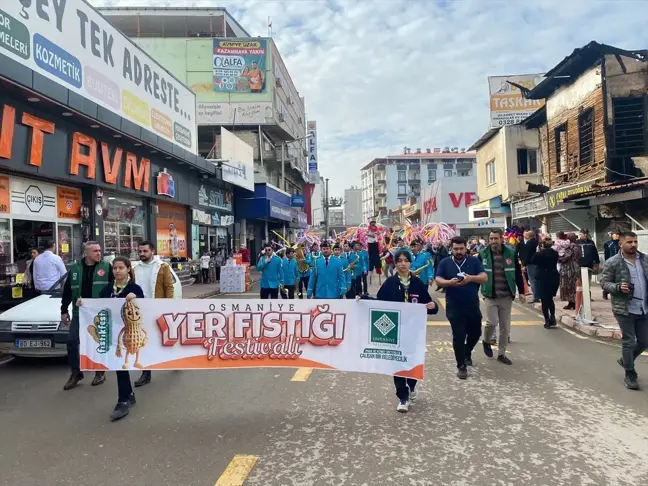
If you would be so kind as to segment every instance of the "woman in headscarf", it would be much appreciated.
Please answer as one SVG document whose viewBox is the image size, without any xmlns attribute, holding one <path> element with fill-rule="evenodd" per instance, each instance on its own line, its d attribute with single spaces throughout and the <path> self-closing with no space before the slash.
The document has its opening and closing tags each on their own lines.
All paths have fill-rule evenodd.
<svg viewBox="0 0 648 486">
<path fill-rule="evenodd" d="M 577 282 L 580 277 L 580 268 L 579 264 L 580 256 L 580 249 L 575 243 L 577 238 L 575 233 L 570 233 L 566 235 L 569 243 L 564 249 L 563 255 L 559 256 L 560 270 L 560 298 L 568 303 L 563 309 L 570 310 L 575 309 L 576 292 Z"/>
</svg>

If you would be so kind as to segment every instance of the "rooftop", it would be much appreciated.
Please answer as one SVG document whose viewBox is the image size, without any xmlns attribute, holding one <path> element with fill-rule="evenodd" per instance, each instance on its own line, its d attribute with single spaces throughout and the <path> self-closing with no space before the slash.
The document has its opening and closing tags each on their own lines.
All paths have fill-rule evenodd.
<svg viewBox="0 0 648 486">
<path fill-rule="evenodd" d="M 477 150 L 487 143 L 490 140 L 500 131 L 501 127 L 497 127 L 499 128 L 494 128 L 490 129 L 477 140 L 468 150 Z"/>
<path fill-rule="evenodd" d="M 374 159 L 363 167 L 361 170 L 365 170 L 370 168 L 377 164 L 386 163 L 392 161 L 412 159 L 412 160 L 419 159 L 427 159 L 460 158 L 476 158 L 476 153 L 472 152 L 466 152 L 464 148 L 462 152 L 453 151 L 433 152 L 407 153 L 396 155 L 390 155 L 380 158 Z"/>
<path fill-rule="evenodd" d="M 593 41 L 580 48 L 575 49 L 570 55 L 566 57 L 546 74 L 544 80 L 533 89 L 525 93 L 526 99 L 545 99 L 555 92 L 560 86 L 571 84 L 589 68 L 600 63 L 603 56 L 608 55 L 615 55 L 618 60 L 620 56 L 628 57 L 644 61 L 648 60 L 648 51 L 644 50 L 639 50 L 631 51 L 604 44 L 600 44 L 596 41 Z"/>
<path fill-rule="evenodd" d="M 96 9 L 113 25 L 130 37 L 164 37 L 168 38 L 183 37 L 250 37 L 249 33 L 222 7 L 194 7 L 190 8 L 178 7 L 103 7 Z"/>
</svg>

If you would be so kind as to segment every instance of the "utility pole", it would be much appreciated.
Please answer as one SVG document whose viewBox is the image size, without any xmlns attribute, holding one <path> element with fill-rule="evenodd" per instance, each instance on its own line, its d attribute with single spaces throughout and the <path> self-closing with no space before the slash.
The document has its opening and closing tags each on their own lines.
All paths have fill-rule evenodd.
<svg viewBox="0 0 648 486">
<path fill-rule="evenodd" d="M 325 238 L 328 238 L 329 234 L 329 179 L 327 178 L 325 179 L 324 196 L 324 203 L 323 208 L 324 206 L 325 228 Z"/>
</svg>

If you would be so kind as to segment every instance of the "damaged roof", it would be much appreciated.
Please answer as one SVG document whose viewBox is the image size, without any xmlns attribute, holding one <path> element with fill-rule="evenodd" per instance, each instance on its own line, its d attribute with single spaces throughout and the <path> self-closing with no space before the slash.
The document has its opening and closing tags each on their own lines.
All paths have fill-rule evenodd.
<svg viewBox="0 0 648 486">
<path fill-rule="evenodd" d="M 547 121 L 546 104 L 534 112 L 521 122 L 524 127 L 529 129 L 538 128 L 545 124 Z"/>
<path fill-rule="evenodd" d="M 572 201 L 599 196 L 629 192 L 640 187 L 648 185 L 648 177 L 643 177 L 641 178 L 635 179 L 628 181 L 620 181 L 609 183 L 600 183 L 596 184 L 588 191 L 570 196 L 564 198 L 564 201 Z"/>
<path fill-rule="evenodd" d="M 572 83 L 589 68 L 600 63 L 601 58 L 605 55 L 611 55 L 628 57 L 644 61 L 648 60 L 648 51 L 644 50 L 629 51 L 604 44 L 600 44 L 596 41 L 593 41 L 580 48 L 575 49 L 572 54 L 566 57 L 552 69 L 546 73 L 544 80 L 534 88 L 526 93 L 526 99 L 546 99 L 561 86 Z"/>
</svg>

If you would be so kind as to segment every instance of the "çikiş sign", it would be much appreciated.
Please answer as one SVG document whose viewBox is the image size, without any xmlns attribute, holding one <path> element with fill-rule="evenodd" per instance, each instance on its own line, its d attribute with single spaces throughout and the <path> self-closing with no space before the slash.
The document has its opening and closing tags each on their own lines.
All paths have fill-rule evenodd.
<svg viewBox="0 0 648 486">
<path fill-rule="evenodd" d="M 196 154 L 195 94 L 170 74 L 115 28 L 83 0 L 55 0 L 17 1 L 0 1 L 0 53 L 90 100 Z"/>
</svg>

